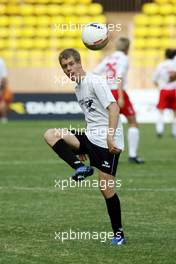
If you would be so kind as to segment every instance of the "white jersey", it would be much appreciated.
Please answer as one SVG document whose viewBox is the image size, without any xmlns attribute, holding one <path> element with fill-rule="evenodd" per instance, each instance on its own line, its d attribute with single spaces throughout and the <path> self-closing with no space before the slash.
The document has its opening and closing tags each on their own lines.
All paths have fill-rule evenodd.
<svg viewBox="0 0 176 264">
<path fill-rule="evenodd" d="M 153 80 L 156 84 L 157 83 L 159 88 L 167 90 L 174 89 L 176 88 L 176 81 L 171 82 L 169 81 L 170 77 L 170 73 L 174 71 L 176 71 L 176 64 L 174 60 L 172 59 L 166 59 L 166 60 L 160 63 L 157 67 L 154 73 Z"/>
<path fill-rule="evenodd" d="M 120 80 L 117 78 L 122 78 L 123 80 L 123 89 L 126 89 L 127 87 L 127 79 L 128 67 L 129 63 L 128 61 L 128 57 L 124 52 L 120 51 L 116 51 L 111 55 L 107 57 L 95 68 L 93 72 L 96 74 L 100 75 L 104 75 L 106 80 L 107 80 L 108 85 L 111 90 L 115 90 L 118 89 L 119 84 Z"/>
<path fill-rule="evenodd" d="M 0 58 L 0 84 L 2 79 L 3 78 L 7 77 L 7 70 L 4 62 L 3 59 Z"/>
<path fill-rule="evenodd" d="M 109 126 L 109 119 L 107 107 L 113 102 L 116 102 L 108 87 L 106 81 L 101 77 L 91 73 L 87 73 L 84 79 L 80 83 L 76 85 L 75 90 L 79 105 L 83 111 L 87 125 L 86 132 L 85 132 L 90 142 L 94 144 L 103 148 L 108 148 L 107 143 L 107 133 Z M 119 116 L 118 126 L 115 133 L 114 138 L 116 145 L 119 149 L 124 149 L 124 144 L 123 129 L 121 121 Z"/>
</svg>

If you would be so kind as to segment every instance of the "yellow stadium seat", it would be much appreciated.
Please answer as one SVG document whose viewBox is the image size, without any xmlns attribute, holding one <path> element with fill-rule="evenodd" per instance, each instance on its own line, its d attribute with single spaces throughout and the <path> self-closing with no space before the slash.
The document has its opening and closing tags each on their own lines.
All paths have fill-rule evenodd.
<svg viewBox="0 0 176 264">
<path fill-rule="evenodd" d="M 23 38 L 18 40 L 19 43 L 19 47 L 22 49 L 32 49 L 34 47 L 35 41 L 34 42 L 33 38 Z"/>
<path fill-rule="evenodd" d="M 0 39 L 4 38 L 8 36 L 9 34 L 8 28 L 6 27 L 0 27 Z M 1 41 L 2 40 L 0 40 L 0 41 Z"/>
<path fill-rule="evenodd" d="M 144 57 L 144 50 L 142 49 L 135 49 L 132 53 L 132 57 L 135 59 L 143 59 Z"/>
<path fill-rule="evenodd" d="M 76 14 L 80 17 L 87 14 L 88 10 L 87 6 L 83 5 L 76 5 L 74 9 L 75 14 Z"/>
<path fill-rule="evenodd" d="M 79 1 L 77 0 L 64 0 L 65 4 L 69 4 L 74 5 Z"/>
<path fill-rule="evenodd" d="M 148 27 L 137 27 L 137 25 L 134 29 L 134 33 L 136 37 L 143 37 L 148 36 Z"/>
<path fill-rule="evenodd" d="M 155 27 L 151 26 L 153 27 L 149 27 L 148 32 L 148 36 L 151 37 L 158 37 L 162 35 L 162 28 L 160 27 Z"/>
<path fill-rule="evenodd" d="M 63 3 L 65 1 L 63 0 L 50 0 L 50 3 L 59 4 Z"/>
<path fill-rule="evenodd" d="M 144 38 L 135 38 L 133 44 L 136 49 L 142 49 L 146 47 L 146 39 Z"/>
<path fill-rule="evenodd" d="M 2 5 L 3 4 L 7 4 L 8 2 L 8 0 L 1 0 Z"/>
<path fill-rule="evenodd" d="M 30 2 L 35 4 L 39 4 L 37 3 L 42 4 L 47 4 L 51 1 L 49 0 L 26 0 L 26 2 L 27 2 L 31 3 Z"/>
<path fill-rule="evenodd" d="M 146 47 L 151 49 L 154 48 L 160 48 L 160 39 L 158 38 L 148 38 L 146 41 Z"/>
<path fill-rule="evenodd" d="M 170 3 L 176 4 L 176 0 L 169 0 L 172 2 Z"/>
<path fill-rule="evenodd" d="M 80 38 L 78 38 L 75 43 L 75 47 L 78 49 L 86 49 L 85 45 L 83 43 Z"/>
<path fill-rule="evenodd" d="M 34 41 L 34 47 L 37 49 L 44 49 L 48 48 L 50 43 L 49 42 L 47 39 L 43 38 L 36 38 Z"/>
<path fill-rule="evenodd" d="M 101 5 L 97 3 L 93 3 L 91 4 L 90 4 L 87 11 L 88 11 L 88 14 L 93 15 L 98 15 L 102 14 L 103 10 L 103 9 L 102 5 Z"/>
<path fill-rule="evenodd" d="M 91 0 L 78 0 L 78 3 L 85 4 L 89 4 L 93 1 Z"/>
<path fill-rule="evenodd" d="M 37 21 L 37 20 L 36 16 L 24 16 L 23 20 L 23 24 L 26 26 L 35 26 Z"/>
<path fill-rule="evenodd" d="M 1 57 L 5 59 L 6 62 L 8 59 L 12 59 L 14 56 L 14 52 L 12 50 L 4 49 L 6 50 L 2 50 L 0 51 L 1 53 Z"/>
<path fill-rule="evenodd" d="M 1 38 L 0 45 L 0 49 L 2 49 L 6 48 L 6 40 L 2 39 Z"/>
<path fill-rule="evenodd" d="M 164 49 L 169 48 L 170 39 L 168 38 L 162 38 L 160 41 L 160 47 Z"/>
<path fill-rule="evenodd" d="M 74 15 L 69 15 L 71 16 L 64 16 L 65 20 L 64 18 L 64 23 L 69 24 L 73 24 L 74 27 L 75 24 L 79 24 L 79 17 L 78 17 Z"/>
<path fill-rule="evenodd" d="M 79 24 L 85 24 L 83 25 L 90 23 L 94 21 L 97 22 L 97 20 L 93 20 L 92 17 L 93 16 L 81 16 L 79 19 Z"/>
<path fill-rule="evenodd" d="M 0 25 L 1 27 L 6 26 L 10 25 L 9 24 L 9 17 L 7 16 L 0 16 Z"/>
<path fill-rule="evenodd" d="M 9 22 L 10 26 L 14 27 L 18 27 L 22 25 L 23 22 L 24 24 L 23 19 L 25 19 L 20 16 L 10 16 L 9 18 Z"/>
<path fill-rule="evenodd" d="M 97 15 L 99 16 L 92 17 L 92 21 L 98 22 L 99 23 L 106 24 L 106 20 L 107 22 L 106 17 L 105 15 Z"/>
<path fill-rule="evenodd" d="M 61 4 L 61 8 L 60 11 L 62 15 L 67 16 L 71 15 L 75 13 L 75 7 L 74 9 L 72 5 L 64 4 L 62 6 Z"/>
<path fill-rule="evenodd" d="M 144 14 L 149 15 L 154 15 L 159 13 L 159 5 L 158 5 L 155 3 L 145 3 L 144 5 L 143 3 L 142 9 L 144 13 Z"/>
<path fill-rule="evenodd" d="M 22 37 L 31 37 L 35 36 L 35 28 L 33 27 L 24 27 L 22 30 Z"/>
<path fill-rule="evenodd" d="M 52 34 L 52 29 L 49 27 L 38 27 L 37 29 L 36 27 L 35 35 L 36 33 L 36 37 L 45 37 L 43 38 L 48 37 Z"/>
<path fill-rule="evenodd" d="M 6 6 L 1 4 L 0 5 L 0 15 L 4 15 L 6 12 Z"/>
<path fill-rule="evenodd" d="M 160 15 L 154 15 L 156 16 L 151 16 L 149 21 L 151 22 L 149 23 L 151 26 L 155 26 L 153 25 L 157 26 L 161 26 L 163 23 L 163 17 Z"/>
<path fill-rule="evenodd" d="M 61 5 L 57 5 L 51 4 L 53 5 L 48 5 L 47 8 L 47 14 L 50 15 L 54 16 L 55 15 L 62 14 L 62 9 L 63 9 Z"/>
<path fill-rule="evenodd" d="M 169 37 L 171 35 L 170 30 L 171 29 L 167 26 L 166 26 L 162 28 L 162 35 L 165 37 Z"/>
<path fill-rule="evenodd" d="M 47 14 L 47 7 L 49 6 L 45 5 L 34 5 L 33 12 L 35 15 L 43 15 Z"/>
<path fill-rule="evenodd" d="M 79 31 L 75 29 L 76 30 L 69 30 L 64 32 L 63 36 L 66 37 L 72 38 L 80 36 L 79 35 Z"/>
<path fill-rule="evenodd" d="M 167 4 L 168 2 L 168 0 L 155 0 L 156 3 L 161 4 Z"/>
<path fill-rule="evenodd" d="M 160 10 L 160 14 L 165 15 L 169 15 L 173 13 L 174 13 L 173 6 L 174 5 L 168 4 L 163 4 L 165 5 L 161 5 L 159 9 Z"/>
<path fill-rule="evenodd" d="M 61 41 L 61 47 L 64 48 L 70 48 L 75 47 L 76 41 L 74 38 L 63 38 Z"/>
<path fill-rule="evenodd" d="M 148 25 L 150 22 L 150 17 L 146 15 L 142 14 L 138 14 L 140 15 L 135 15 L 134 20 L 135 25 L 140 25 L 140 26 L 144 25 Z"/>
<path fill-rule="evenodd" d="M 60 25 L 65 23 L 65 19 L 64 16 L 58 15 L 56 16 L 52 16 L 50 19 L 50 21 L 51 25 L 55 26 L 53 25 L 57 25 L 57 28 L 61 26 Z"/>
<path fill-rule="evenodd" d="M 12 5 L 8 4 L 6 7 L 6 11 L 8 15 L 18 15 L 20 11 L 20 6 L 16 5 Z"/>
<path fill-rule="evenodd" d="M 176 16 L 174 15 L 168 15 L 170 16 L 165 16 L 163 19 L 163 24 L 166 25 L 171 26 L 172 25 L 176 25 Z"/>
<path fill-rule="evenodd" d="M 16 56 L 18 60 L 24 60 L 28 59 L 31 55 L 28 50 L 17 50 L 15 56 Z"/>
<path fill-rule="evenodd" d="M 49 26 L 50 24 L 50 22 L 51 20 L 49 16 L 38 16 L 36 19 L 36 25 L 41 26 Z"/>
<path fill-rule="evenodd" d="M 9 37 L 12 38 L 21 37 L 22 33 L 22 29 L 19 27 L 10 27 L 9 30 Z"/>
<path fill-rule="evenodd" d="M 34 10 L 34 9 L 33 5 L 29 5 L 23 4 L 24 5 L 20 5 L 19 10 L 20 8 L 20 14 L 23 16 L 28 15 L 32 15 Z"/>
</svg>

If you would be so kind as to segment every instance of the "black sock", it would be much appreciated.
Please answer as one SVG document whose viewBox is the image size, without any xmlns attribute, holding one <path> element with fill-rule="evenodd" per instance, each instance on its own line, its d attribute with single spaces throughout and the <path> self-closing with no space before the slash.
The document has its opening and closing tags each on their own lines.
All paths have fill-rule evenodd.
<svg viewBox="0 0 176 264">
<path fill-rule="evenodd" d="M 121 235 L 122 237 L 124 236 L 122 227 L 121 216 L 121 212 L 120 201 L 116 193 L 110 198 L 106 199 L 106 203 L 108 212 L 110 218 L 113 231 L 115 236 Z"/>
<path fill-rule="evenodd" d="M 62 139 L 61 139 L 59 140 L 58 140 L 52 148 L 59 156 L 62 159 L 66 162 L 74 169 L 76 169 L 82 166 L 84 166 L 84 165 L 76 156 L 72 150 L 66 142 Z"/>
</svg>

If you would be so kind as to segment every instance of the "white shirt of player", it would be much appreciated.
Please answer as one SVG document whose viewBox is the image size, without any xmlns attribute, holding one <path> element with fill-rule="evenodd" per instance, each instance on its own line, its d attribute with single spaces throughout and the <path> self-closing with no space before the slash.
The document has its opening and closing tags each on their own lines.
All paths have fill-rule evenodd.
<svg viewBox="0 0 176 264">
<path fill-rule="evenodd" d="M 3 78 L 7 77 L 7 72 L 5 64 L 3 59 L 0 58 L 0 84 L 2 79 Z"/>
<path fill-rule="evenodd" d="M 119 81 L 121 81 L 117 78 L 122 78 L 123 80 L 123 89 L 126 89 L 127 87 L 127 78 L 128 68 L 129 66 L 128 57 L 124 52 L 120 51 L 117 51 L 112 54 L 104 59 L 101 63 L 97 65 L 93 72 L 96 74 L 101 75 L 105 76 L 104 77 L 107 81 L 108 85 L 111 90 L 115 90 L 118 89 Z"/>
<path fill-rule="evenodd" d="M 108 148 L 107 143 L 107 133 L 109 126 L 109 120 L 107 107 L 113 102 L 116 102 L 108 87 L 106 81 L 101 77 L 91 73 L 87 73 L 85 77 L 75 88 L 76 95 L 80 106 L 85 116 L 86 124 L 87 122 L 86 135 L 90 142 L 94 144 L 103 148 Z M 124 149 L 124 142 L 123 129 L 121 121 L 119 116 L 118 125 L 114 137 L 116 145 L 119 149 Z"/>
<path fill-rule="evenodd" d="M 169 82 L 170 76 L 170 72 L 175 71 L 176 71 L 176 64 L 174 60 L 172 59 L 166 59 L 166 60 L 160 63 L 157 67 L 154 73 L 153 80 L 156 84 L 157 83 L 159 88 L 167 90 L 174 89 L 176 88 L 176 82 Z"/>
</svg>

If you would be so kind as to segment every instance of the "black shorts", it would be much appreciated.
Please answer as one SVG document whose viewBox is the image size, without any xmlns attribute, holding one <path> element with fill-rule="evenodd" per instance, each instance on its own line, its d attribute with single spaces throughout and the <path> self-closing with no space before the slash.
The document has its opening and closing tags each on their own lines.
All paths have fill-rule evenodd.
<svg viewBox="0 0 176 264">
<path fill-rule="evenodd" d="M 75 151 L 75 154 L 87 154 L 89 157 L 90 161 L 90 165 L 95 167 L 99 169 L 101 171 L 111 175 L 115 176 L 118 164 L 119 156 L 120 158 L 120 153 L 118 154 L 111 154 L 108 149 L 100 147 L 90 142 L 87 137 L 84 133 L 80 133 L 73 131 L 72 132 L 80 142 L 80 147 L 78 151 Z"/>
</svg>

